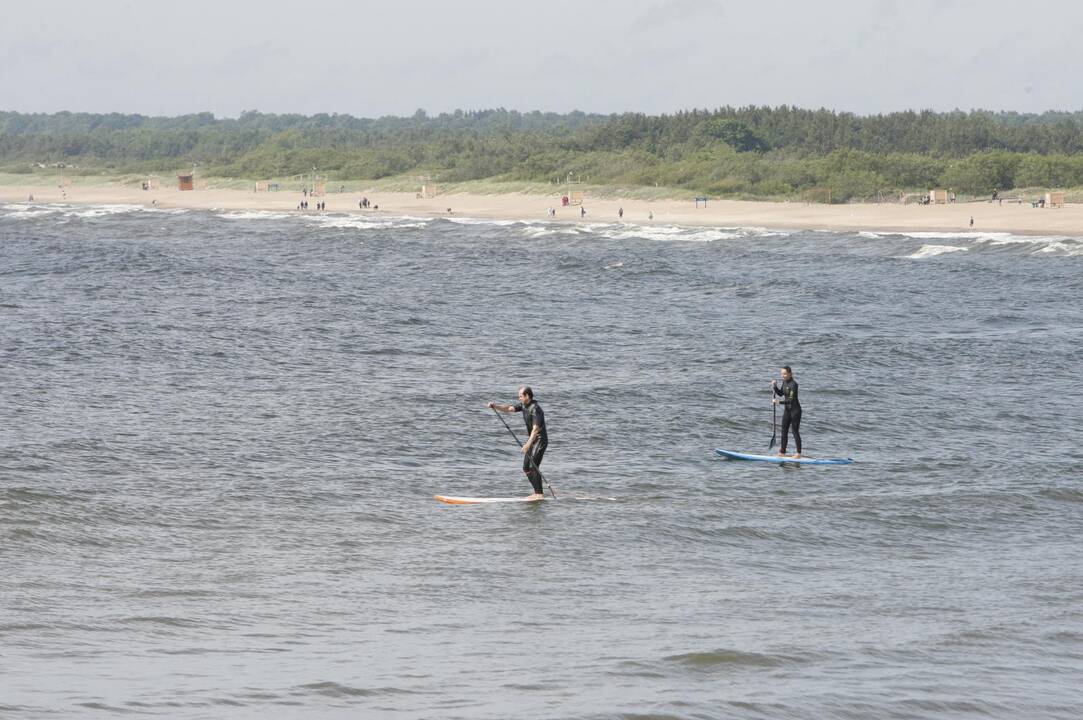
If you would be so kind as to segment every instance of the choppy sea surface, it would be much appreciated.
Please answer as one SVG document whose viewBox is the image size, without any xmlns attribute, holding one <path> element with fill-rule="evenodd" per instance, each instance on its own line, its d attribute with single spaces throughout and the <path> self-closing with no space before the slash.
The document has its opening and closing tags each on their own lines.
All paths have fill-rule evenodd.
<svg viewBox="0 0 1083 720">
<path fill-rule="evenodd" d="M 1083 706 L 1083 461 L 1079 367 L 1083 338 L 1083 238 L 989 234 L 784 232 L 759 229 L 192 211 L 20 204 L 0 206 L 0 716 L 16 718 L 803 718 L 1078 718 Z M 550 445 L 543 468 L 559 497 L 542 503 L 457 507 L 434 502 L 432 495 L 525 496 L 516 444 L 484 402 L 510 402 L 523 383 L 533 386 L 549 423 Z M 801 467 L 722 461 L 712 448 L 765 452 L 772 433 L 769 381 L 790 364 L 801 387 L 805 454 L 855 457 L 854 466 Z"/>
</svg>

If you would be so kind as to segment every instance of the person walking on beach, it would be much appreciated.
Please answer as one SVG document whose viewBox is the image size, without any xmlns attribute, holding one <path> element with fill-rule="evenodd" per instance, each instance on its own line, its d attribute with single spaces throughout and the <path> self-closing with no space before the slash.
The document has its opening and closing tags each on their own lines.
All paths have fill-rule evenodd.
<svg viewBox="0 0 1083 720">
<path fill-rule="evenodd" d="M 544 497 L 542 479 L 539 467 L 547 448 L 548 441 L 544 414 L 541 407 L 534 398 L 533 390 L 526 385 L 518 390 L 519 404 L 501 404 L 494 402 L 488 402 L 487 407 L 506 414 L 522 412 L 529 436 L 520 450 L 524 456 L 523 470 L 532 486 L 534 492 L 528 499 L 540 499 Z"/>
<path fill-rule="evenodd" d="M 783 366 L 781 370 L 782 386 L 778 385 L 775 380 L 771 381 L 773 392 L 773 401 L 776 405 L 780 403 L 779 396 L 782 398 L 781 402 L 784 406 L 781 428 L 781 441 L 779 455 L 785 457 L 789 432 L 792 427 L 796 451 L 794 458 L 801 458 L 802 443 L 799 429 L 802 412 L 798 392 L 798 383 L 794 380 L 791 366 Z"/>
<path fill-rule="evenodd" d="M 581 205 L 581 218 L 585 217 L 586 213 L 585 207 L 582 207 Z"/>
<path fill-rule="evenodd" d="M 623 207 L 620 207 L 618 210 L 618 218 L 621 219 L 623 218 Z"/>
</svg>

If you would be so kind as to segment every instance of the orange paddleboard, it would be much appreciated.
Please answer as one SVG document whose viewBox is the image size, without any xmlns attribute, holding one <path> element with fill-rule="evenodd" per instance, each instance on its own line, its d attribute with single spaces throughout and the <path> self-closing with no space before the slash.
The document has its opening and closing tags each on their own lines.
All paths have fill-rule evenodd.
<svg viewBox="0 0 1083 720">
<path fill-rule="evenodd" d="M 439 501 L 449 504 L 484 504 L 499 503 L 522 502 L 538 502 L 545 498 L 514 497 L 512 498 L 482 498 L 435 495 L 434 498 Z"/>
</svg>

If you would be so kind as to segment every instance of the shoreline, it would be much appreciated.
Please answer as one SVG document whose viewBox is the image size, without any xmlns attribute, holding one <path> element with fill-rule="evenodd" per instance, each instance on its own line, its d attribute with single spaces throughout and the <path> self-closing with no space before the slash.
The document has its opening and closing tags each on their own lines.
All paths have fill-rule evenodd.
<svg viewBox="0 0 1083 720">
<path fill-rule="evenodd" d="M 373 190 L 329 194 L 309 201 L 326 203 L 324 214 L 346 213 L 350 215 L 444 217 L 452 216 L 490 220 L 543 220 L 568 223 L 615 223 L 673 225 L 700 227 L 761 227 L 766 229 L 845 231 L 963 233 L 1008 233 L 1020 235 L 1083 237 L 1083 204 L 1069 204 L 1059 208 L 1032 208 L 1029 203 L 992 203 L 987 200 L 948 205 L 856 204 L 829 205 L 771 201 L 711 200 L 697 208 L 692 201 L 587 197 L 583 205 L 588 214 L 581 216 L 579 206 L 560 207 L 560 195 L 459 193 L 419 199 L 414 193 Z M 33 195 L 33 204 L 130 205 L 171 209 L 291 212 L 301 214 L 320 214 L 316 209 L 298 210 L 298 204 L 306 198 L 297 191 L 260 192 L 230 189 L 179 190 L 175 188 L 147 190 L 115 184 L 61 187 L 40 185 L 0 186 L 0 204 L 26 204 Z M 360 210 L 357 204 L 363 195 L 378 209 Z M 555 208 L 555 216 L 548 216 L 548 208 Z"/>
</svg>

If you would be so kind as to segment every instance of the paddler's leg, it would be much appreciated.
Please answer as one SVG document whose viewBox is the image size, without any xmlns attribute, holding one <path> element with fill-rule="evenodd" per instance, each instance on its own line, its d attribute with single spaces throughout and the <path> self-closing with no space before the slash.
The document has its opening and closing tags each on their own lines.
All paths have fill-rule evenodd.
<svg viewBox="0 0 1083 720">
<path fill-rule="evenodd" d="M 796 449 L 795 458 L 801 458 L 802 445 L 801 438 L 799 431 L 799 428 L 801 420 L 801 411 L 799 410 L 791 416 L 791 425 Z"/>
<path fill-rule="evenodd" d="M 536 469 L 540 464 L 545 451 L 545 446 L 535 446 L 530 453 L 524 454 L 523 470 L 532 486 L 534 492 L 529 498 L 536 499 L 544 497 L 544 489 L 540 472 Z"/>
<path fill-rule="evenodd" d="M 787 452 L 788 436 L 791 423 L 791 417 L 789 409 L 785 409 L 781 421 L 781 438 L 780 443 L 779 456 L 785 456 Z"/>
</svg>

